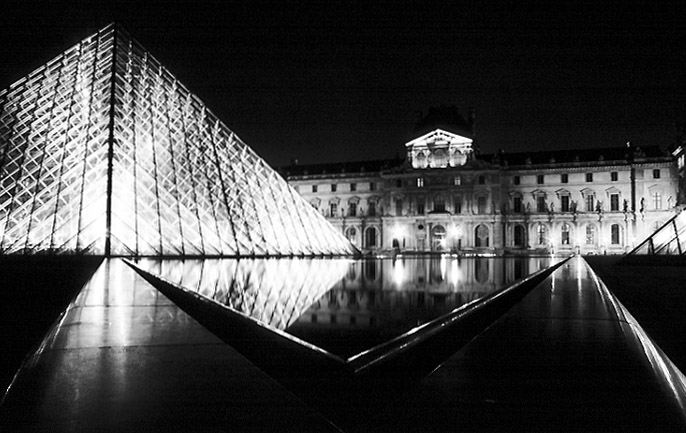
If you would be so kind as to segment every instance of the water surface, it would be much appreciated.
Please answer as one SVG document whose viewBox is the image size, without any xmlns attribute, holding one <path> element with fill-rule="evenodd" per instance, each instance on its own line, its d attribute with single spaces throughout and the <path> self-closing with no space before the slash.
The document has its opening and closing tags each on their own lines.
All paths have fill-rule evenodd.
<svg viewBox="0 0 686 433">
<path fill-rule="evenodd" d="M 460 258 L 448 256 L 432 257 L 354 260 L 339 258 L 160 260 L 141 260 L 140 266 L 168 280 L 317 346 L 343 357 L 348 357 L 382 343 L 429 321 L 505 287 L 534 272 L 553 264 L 551 257 L 505 258 Z"/>
</svg>

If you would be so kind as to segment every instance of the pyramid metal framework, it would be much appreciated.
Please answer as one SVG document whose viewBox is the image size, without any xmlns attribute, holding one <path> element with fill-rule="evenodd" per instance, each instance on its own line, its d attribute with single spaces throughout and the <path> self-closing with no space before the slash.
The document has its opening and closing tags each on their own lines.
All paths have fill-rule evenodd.
<svg viewBox="0 0 686 433">
<path fill-rule="evenodd" d="M 258 256 L 352 254 L 357 250 L 257 155 L 118 25 L 111 24 L 0 93 L 0 253 L 72 252 L 127 256 Z"/>
<path fill-rule="evenodd" d="M 627 255 L 635 255 L 673 255 L 686 256 L 686 210 L 683 210 L 664 224 L 657 230 Z"/>
</svg>

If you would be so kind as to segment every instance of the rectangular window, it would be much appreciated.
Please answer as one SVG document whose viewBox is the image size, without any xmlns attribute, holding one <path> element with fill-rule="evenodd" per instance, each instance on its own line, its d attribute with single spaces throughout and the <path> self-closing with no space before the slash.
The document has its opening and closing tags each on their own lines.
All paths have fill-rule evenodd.
<svg viewBox="0 0 686 433">
<path fill-rule="evenodd" d="M 560 197 L 561 203 L 561 212 L 569 212 L 570 210 L 570 196 L 566 195 L 564 195 Z"/>
<path fill-rule="evenodd" d="M 615 245 L 621 244 L 620 243 L 620 226 L 617 224 L 613 224 L 611 227 L 611 243 Z"/>
<path fill-rule="evenodd" d="M 357 187 L 356 183 L 351 183 L 350 186 L 350 191 L 356 191 L 356 185 Z"/>
<path fill-rule="evenodd" d="M 330 216 L 332 217 L 336 217 L 337 211 L 337 203 L 330 203 Z"/>
<path fill-rule="evenodd" d="M 354 217 L 357 215 L 357 203 L 349 203 L 349 216 Z"/>
<path fill-rule="evenodd" d="M 570 243 L 570 234 L 569 227 L 565 223 L 562 227 L 561 232 L 561 244 L 564 245 L 569 245 Z"/>
<path fill-rule="evenodd" d="M 542 195 L 540 195 L 536 197 L 537 208 L 537 212 L 546 212 L 546 206 L 545 197 Z"/>
<path fill-rule="evenodd" d="M 586 173 L 585 178 L 586 178 L 586 182 L 593 182 L 593 173 Z"/>
<path fill-rule="evenodd" d="M 369 185 L 369 190 L 371 191 L 375 191 L 376 189 L 376 184 L 375 182 L 371 182 Z"/>
<path fill-rule="evenodd" d="M 657 210 L 661 209 L 662 205 L 661 194 L 660 192 L 654 192 L 653 195 L 653 206 L 655 210 Z"/>
<path fill-rule="evenodd" d="M 615 171 L 610 173 L 611 175 L 611 181 L 618 181 L 618 172 Z"/>
<path fill-rule="evenodd" d="M 396 201 L 395 199 L 395 212 L 396 216 L 401 216 L 402 214 L 403 201 L 401 199 L 397 199 Z"/>
<path fill-rule="evenodd" d="M 480 214 L 486 214 L 487 212 L 487 208 L 486 197 L 482 196 L 478 196 L 480 197 L 477 197 L 477 213 Z"/>
<path fill-rule="evenodd" d="M 337 184 L 331 184 L 331 192 L 336 192 L 337 190 Z"/>
<path fill-rule="evenodd" d="M 376 216 L 376 203 L 371 201 L 368 204 L 368 216 Z"/>
<path fill-rule="evenodd" d="M 417 187 L 421 187 L 420 188 L 424 186 L 424 179 L 422 178 L 418 178 L 417 177 L 416 182 Z"/>
<path fill-rule="evenodd" d="M 462 212 L 462 197 L 460 196 L 456 197 L 455 198 L 455 213 L 457 214 L 461 214 Z"/>
<path fill-rule="evenodd" d="M 318 191 L 318 186 L 316 185 L 312 185 L 312 192 L 315 193 Z"/>
<path fill-rule="evenodd" d="M 402 188 L 402 179 L 396 179 L 396 187 L 398 188 Z"/>
<path fill-rule="evenodd" d="M 537 175 L 537 184 L 544 184 L 544 175 Z"/>
<path fill-rule="evenodd" d="M 453 180 L 454 184 L 454 185 L 458 186 L 461 185 L 461 177 L 459 176 L 455 176 Z"/>
<path fill-rule="evenodd" d="M 568 174 L 561 174 L 561 183 L 566 183 L 564 184 L 568 183 Z"/>
<path fill-rule="evenodd" d="M 417 214 L 422 215 L 424 214 L 424 203 L 419 203 L 418 201 L 417 206 Z"/>
<path fill-rule="evenodd" d="M 619 211 L 619 194 L 613 193 L 615 194 L 610 194 L 610 211 Z"/>
<path fill-rule="evenodd" d="M 653 178 L 656 179 L 660 179 L 660 169 L 654 169 L 653 172 Z"/>
<path fill-rule="evenodd" d="M 590 212 L 594 211 L 594 195 L 588 195 L 585 197 L 586 205 L 586 209 L 584 209 L 588 212 Z"/>
<path fill-rule="evenodd" d="M 485 184 L 485 176 L 479 176 L 478 179 L 478 184 L 481 185 Z"/>
<path fill-rule="evenodd" d="M 516 197 L 513 197 L 513 212 L 516 213 L 522 213 L 522 197 L 518 196 L 514 196 Z"/>
<path fill-rule="evenodd" d="M 521 180 L 520 176 L 514 176 L 513 179 L 513 184 L 516 185 L 520 185 L 521 181 Z"/>
</svg>

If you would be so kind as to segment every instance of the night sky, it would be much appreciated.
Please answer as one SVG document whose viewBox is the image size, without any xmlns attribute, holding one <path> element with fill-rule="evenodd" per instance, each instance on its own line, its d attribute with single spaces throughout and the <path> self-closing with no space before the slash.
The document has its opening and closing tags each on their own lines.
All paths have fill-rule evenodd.
<svg viewBox="0 0 686 433">
<path fill-rule="evenodd" d="M 4 2 L 0 20 L 0 88 L 4 88 L 110 22 L 117 21 L 248 144 L 273 165 L 285 165 L 294 157 L 305 163 L 376 159 L 402 155 L 419 113 L 433 106 L 476 107 L 476 136 L 483 153 L 623 145 L 627 140 L 637 144 L 656 144 L 666 149 L 675 137 L 674 123 L 686 121 L 686 21 L 679 2 L 627 7 L 627 2 L 608 3 L 590 2 L 406 2 L 371 1 L 362 3 L 318 2 L 142 2 Z"/>
</svg>

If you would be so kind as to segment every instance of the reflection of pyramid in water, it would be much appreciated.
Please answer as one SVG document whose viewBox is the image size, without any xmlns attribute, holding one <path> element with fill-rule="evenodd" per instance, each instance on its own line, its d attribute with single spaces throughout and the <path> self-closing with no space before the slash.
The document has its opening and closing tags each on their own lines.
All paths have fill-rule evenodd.
<svg viewBox="0 0 686 433">
<path fill-rule="evenodd" d="M 629 253 L 627 255 L 686 255 L 686 211 L 683 211 L 672 218 Z"/>
<path fill-rule="evenodd" d="M 112 24 L 61 55 L 0 94 L 0 252 L 75 251 L 111 255 L 231 255 L 350 254 L 355 248 L 261 159 L 208 110 L 205 106 L 122 30 Z"/>
<path fill-rule="evenodd" d="M 185 289 L 203 296 L 280 330 L 284 330 L 292 324 L 307 310 L 344 277 L 350 266 L 350 262 L 344 259 L 307 258 L 279 259 L 242 259 L 190 260 L 148 259 L 137 262 L 137 266 Z"/>
</svg>

